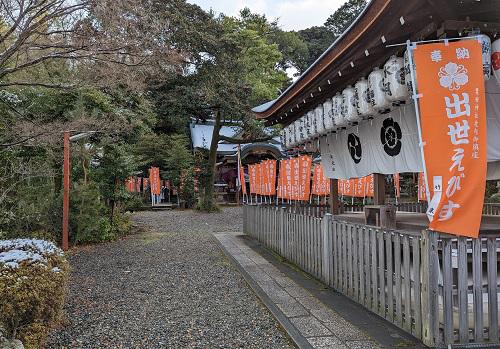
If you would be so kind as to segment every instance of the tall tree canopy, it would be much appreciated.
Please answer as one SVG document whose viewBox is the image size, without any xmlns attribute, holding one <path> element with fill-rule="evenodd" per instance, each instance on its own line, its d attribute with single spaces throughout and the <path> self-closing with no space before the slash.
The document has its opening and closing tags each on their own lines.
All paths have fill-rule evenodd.
<svg viewBox="0 0 500 349">
<path fill-rule="evenodd" d="M 336 38 L 340 36 L 357 17 L 367 4 L 367 0 L 348 0 L 327 19 L 323 26 L 316 26 L 298 31 L 299 34 L 307 44 L 308 52 L 307 60 L 300 60 L 296 61 L 300 73 L 304 72 L 310 65 L 314 63 L 329 46 L 332 45 Z"/>
<path fill-rule="evenodd" d="M 367 4 L 367 0 L 348 0 L 329 17 L 326 21 L 324 25 L 332 34 L 336 37 L 340 36 L 357 17 L 366 6 Z"/>
</svg>

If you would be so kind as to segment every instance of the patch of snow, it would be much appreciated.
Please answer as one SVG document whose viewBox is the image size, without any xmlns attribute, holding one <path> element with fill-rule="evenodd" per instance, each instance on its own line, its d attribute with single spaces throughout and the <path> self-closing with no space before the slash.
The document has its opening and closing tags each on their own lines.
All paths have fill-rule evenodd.
<svg viewBox="0 0 500 349">
<path fill-rule="evenodd" d="M 47 256 L 54 255 L 63 255 L 62 251 L 52 243 L 44 240 L 34 239 L 15 239 L 11 240 L 0 240 L 0 265 L 11 268 L 17 268 L 22 263 L 38 263 L 44 265 L 47 263 Z"/>
</svg>

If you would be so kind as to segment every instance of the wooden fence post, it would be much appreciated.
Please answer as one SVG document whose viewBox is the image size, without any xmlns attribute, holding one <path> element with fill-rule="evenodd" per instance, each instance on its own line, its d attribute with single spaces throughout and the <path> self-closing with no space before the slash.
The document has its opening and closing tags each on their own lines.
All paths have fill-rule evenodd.
<svg viewBox="0 0 500 349">
<path fill-rule="evenodd" d="M 285 216 L 286 208 L 282 206 L 279 210 L 279 222 L 278 220 L 279 227 L 280 251 L 280 255 L 285 256 Z"/>
<path fill-rule="evenodd" d="M 425 229 L 422 233 L 421 245 L 422 283 L 421 291 L 422 295 L 421 299 L 422 305 L 422 340 L 424 344 L 430 347 L 434 347 L 440 343 L 439 334 L 438 291 L 438 258 L 437 233 Z"/>
<path fill-rule="evenodd" d="M 322 277 L 325 284 L 330 285 L 330 280 L 329 280 L 332 255 L 331 241 L 329 237 L 330 237 L 330 230 L 332 222 L 332 215 L 328 213 L 322 218 L 321 225 L 321 229 L 323 245 L 322 258 Z"/>
</svg>

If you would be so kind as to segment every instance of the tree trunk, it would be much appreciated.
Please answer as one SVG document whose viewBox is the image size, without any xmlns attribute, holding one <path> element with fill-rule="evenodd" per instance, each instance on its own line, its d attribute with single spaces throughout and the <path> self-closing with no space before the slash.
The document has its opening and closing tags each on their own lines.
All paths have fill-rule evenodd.
<svg viewBox="0 0 500 349">
<path fill-rule="evenodd" d="M 209 155 L 208 168 L 208 175 L 205 184 L 204 193 L 200 207 L 201 211 L 206 211 L 208 212 L 216 210 L 216 206 L 214 202 L 214 184 L 216 165 L 218 144 L 220 135 L 219 134 L 221 127 L 221 118 L 220 111 L 215 112 L 215 119 L 211 143 Z"/>
</svg>

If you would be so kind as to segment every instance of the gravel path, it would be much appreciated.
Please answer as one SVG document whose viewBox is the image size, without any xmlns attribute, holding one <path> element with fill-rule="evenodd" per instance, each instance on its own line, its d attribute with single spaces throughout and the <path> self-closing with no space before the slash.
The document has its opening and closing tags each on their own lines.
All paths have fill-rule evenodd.
<svg viewBox="0 0 500 349">
<path fill-rule="evenodd" d="M 190 211 L 141 212 L 134 215 L 134 222 L 146 231 L 117 242 L 82 248 L 71 255 L 70 260 L 73 270 L 66 310 L 68 320 L 66 326 L 51 335 L 47 348 L 266 348 L 293 348 L 292 344 L 264 306 L 249 288 L 242 277 L 232 266 L 222 253 L 211 232 L 242 231 L 241 208 L 229 208 L 218 214 L 202 214 Z"/>
</svg>

